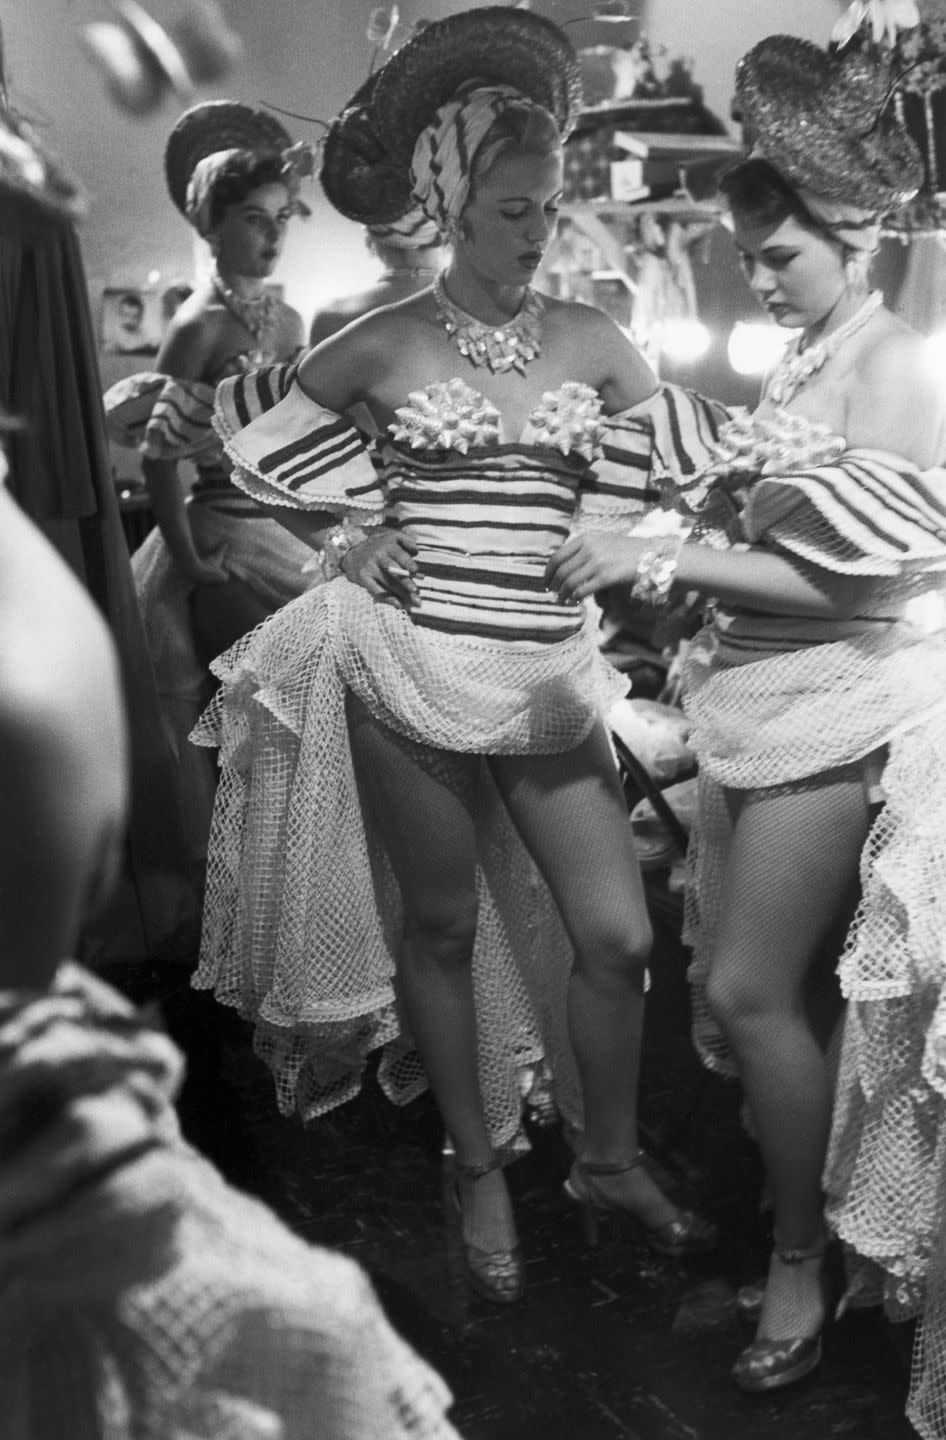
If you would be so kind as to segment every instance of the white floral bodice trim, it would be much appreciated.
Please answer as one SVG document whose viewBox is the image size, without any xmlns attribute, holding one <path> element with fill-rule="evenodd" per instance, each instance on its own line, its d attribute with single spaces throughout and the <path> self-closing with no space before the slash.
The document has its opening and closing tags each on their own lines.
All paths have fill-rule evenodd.
<svg viewBox="0 0 946 1440">
<path fill-rule="evenodd" d="M 408 403 L 395 411 L 399 421 L 389 428 L 393 439 L 414 449 L 446 449 L 465 454 L 471 449 L 505 444 L 501 414 L 491 402 L 460 378 L 433 383 L 408 395 Z M 569 381 L 543 394 L 516 443 L 558 450 L 565 455 L 578 455 L 590 463 L 602 456 L 601 400 L 597 393 L 585 383 Z"/>
</svg>

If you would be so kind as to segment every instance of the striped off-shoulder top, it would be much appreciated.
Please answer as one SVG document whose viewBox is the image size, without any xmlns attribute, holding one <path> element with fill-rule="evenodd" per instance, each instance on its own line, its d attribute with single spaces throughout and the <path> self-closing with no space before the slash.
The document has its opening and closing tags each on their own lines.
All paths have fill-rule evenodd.
<svg viewBox="0 0 946 1440">
<path fill-rule="evenodd" d="M 409 395 L 387 432 L 368 442 L 349 420 L 324 409 L 302 391 L 292 367 L 271 367 L 227 380 L 218 388 L 214 423 L 234 468 L 233 482 L 261 503 L 327 511 L 368 524 L 384 523 L 408 532 L 418 545 L 417 604 L 410 613 L 415 624 L 448 633 L 501 641 L 554 642 L 569 638 L 583 626 L 582 606 L 562 603 L 544 582 L 545 564 L 575 526 L 629 528 L 645 507 L 655 504 L 653 406 L 606 417 L 594 389 L 570 380 L 545 393 L 519 436 L 505 435 L 500 414 L 483 396 L 459 378 L 436 383 Z M 688 470 L 687 442 L 703 456 L 725 415 L 720 406 L 677 391 L 661 403 L 675 411 L 674 463 Z"/>
<path fill-rule="evenodd" d="M 213 427 L 214 393 L 222 374 L 212 381 L 173 378 L 159 372 L 139 371 L 116 382 L 104 393 L 103 402 L 108 432 L 117 445 L 137 450 L 151 460 L 192 461 L 196 474 L 190 498 L 201 501 L 222 499 L 246 505 L 246 500 L 233 485 L 221 442 Z M 246 372 L 244 357 L 235 356 L 224 371 Z"/>
</svg>

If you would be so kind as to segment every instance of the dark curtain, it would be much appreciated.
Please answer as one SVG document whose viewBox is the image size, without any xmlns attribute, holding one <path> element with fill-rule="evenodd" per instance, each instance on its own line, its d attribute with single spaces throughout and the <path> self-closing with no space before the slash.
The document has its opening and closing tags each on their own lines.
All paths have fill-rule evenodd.
<svg viewBox="0 0 946 1440">
<path fill-rule="evenodd" d="M 185 873 L 176 763 L 161 726 L 159 702 L 134 591 L 127 548 L 114 489 L 102 408 L 96 345 L 78 239 L 70 222 L 53 219 L 0 236 L 0 405 L 26 423 L 9 437 L 10 489 L 25 510 L 81 578 L 109 621 L 121 660 L 131 741 L 132 805 L 124 880 L 107 913 L 90 922 L 83 944 L 83 959 L 100 968 L 122 961 L 185 961 L 193 956 L 197 939 L 199 877 Z"/>
</svg>

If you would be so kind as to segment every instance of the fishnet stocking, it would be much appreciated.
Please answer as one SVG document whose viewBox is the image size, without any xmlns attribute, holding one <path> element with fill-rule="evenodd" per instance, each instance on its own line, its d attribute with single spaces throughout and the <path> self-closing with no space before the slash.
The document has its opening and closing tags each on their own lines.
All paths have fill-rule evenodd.
<svg viewBox="0 0 946 1440">
<path fill-rule="evenodd" d="M 817 964 L 834 966 L 826 943 L 850 920 L 858 862 L 868 828 L 867 803 L 859 770 L 853 767 L 798 784 L 725 794 L 730 829 L 720 893 L 720 919 L 707 979 L 707 999 L 735 1057 L 746 1093 L 772 1196 L 777 1245 L 804 1251 L 818 1246 L 822 1237 L 821 1178 L 831 1118 L 832 1086 L 825 1051 L 831 1027 L 825 1024 L 817 1036 L 807 1002 Z M 824 1317 L 818 1260 L 787 1265 L 774 1258 L 758 1332 L 765 1338 L 789 1338 L 815 1333 Z"/>
<path fill-rule="evenodd" d="M 374 719 L 365 705 L 350 693 L 346 701 L 353 756 L 363 806 L 368 807 L 388 852 L 403 901 L 404 927 L 398 958 L 397 992 L 407 1025 L 460 1163 L 482 1165 L 492 1154 L 477 1074 L 477 1031 L 472 965 L 477 910 L 475 808 L 483 765 L 479 756 L 453 754 L 405 737 Z M 516 1242 L 508 1194 L 501 1177 L 496 1173 L 462 1184 L 465 1239 L 488 1252 L 511 1247 Z"/>
<path fill-rule="evenodd" d="M 508 811 L 555 901 L 574 949 L 575 965 L 568 985 L 567 1008 L 569 1032 L 581 1079 L 585 1118 L 580 1154 L 590 1162 L 626 1162 L 638 1152 L 637 1093 L 644 1003 L 643 978 L 651 947 L 651 934 L 640 873 L 618 778 L 604 730 L 598 725 L 582 744 L 561 755 L 495 756 L 489 764 Z M 642 1167 L 617 1176 L 595 1178 L 595 1185 L 627 1204 L 649 1224 L 662 1224 L 678 1213 Z"/>
</svg>

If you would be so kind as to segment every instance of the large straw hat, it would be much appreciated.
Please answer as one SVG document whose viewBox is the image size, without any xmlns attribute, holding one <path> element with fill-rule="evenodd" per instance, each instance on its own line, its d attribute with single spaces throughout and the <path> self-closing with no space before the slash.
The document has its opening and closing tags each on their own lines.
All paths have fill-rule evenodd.
<svg viewBox="0 0 946 1440">
<path fill-rule="evenodd" d="M 323 148 L 320 180 L 329 202 L 343 215 L 362 224 L 389 223 L 405 214 L 412 206 L 409 169 L 396 163 L 372 125 L 368 105 L 382 71 L 375 71 L 359 89 L 328 129 Z"/>
<path fill-rule="evenodd" d="M 255 151 L 284 152 L 292 146 L 291 138 L 279 120 L 270 113 L 232 100 L 215 100 L 196 105 L 184 112 L 171 131 L 165 151 L 165 171 L 168 190 L 175 205 L 182 214 L 186 214 L 186 200 L 189 181 L 198 162 L 211 154 L 233 148 Z"/>
<path fill-rule="evenodd" d="M 880 56 L 858 48 L 829 52 L 808 41 L 784 34 L 763 39 L 740 60 L 736 74 L 736 105 L 748 139 L 759 153 L 793 184 L 829 200 L 858 207 L 877 216 L 909 201 L 925 179 L 922 161 L 916 146 L 897 121 L 889 102 L 894 75 Z"/>
<path fill-rule="evenodd" d="M 490 6 L 468 11 L 422 26 L 395 52 L 380 71 L 367 99 L 366 111 L 374 131 L 397 164 L 407 173 L 419 133 L 432 121 L 437 110 L 454 96 L 459 87 L 472 79 L 512 85 L 552 114 L 564 138 L 573 129 L 582 103 L 580 70 L 576 54 L 565 33 L 551 21 L 529 11 L 507 6 Z"/>
</svg>

